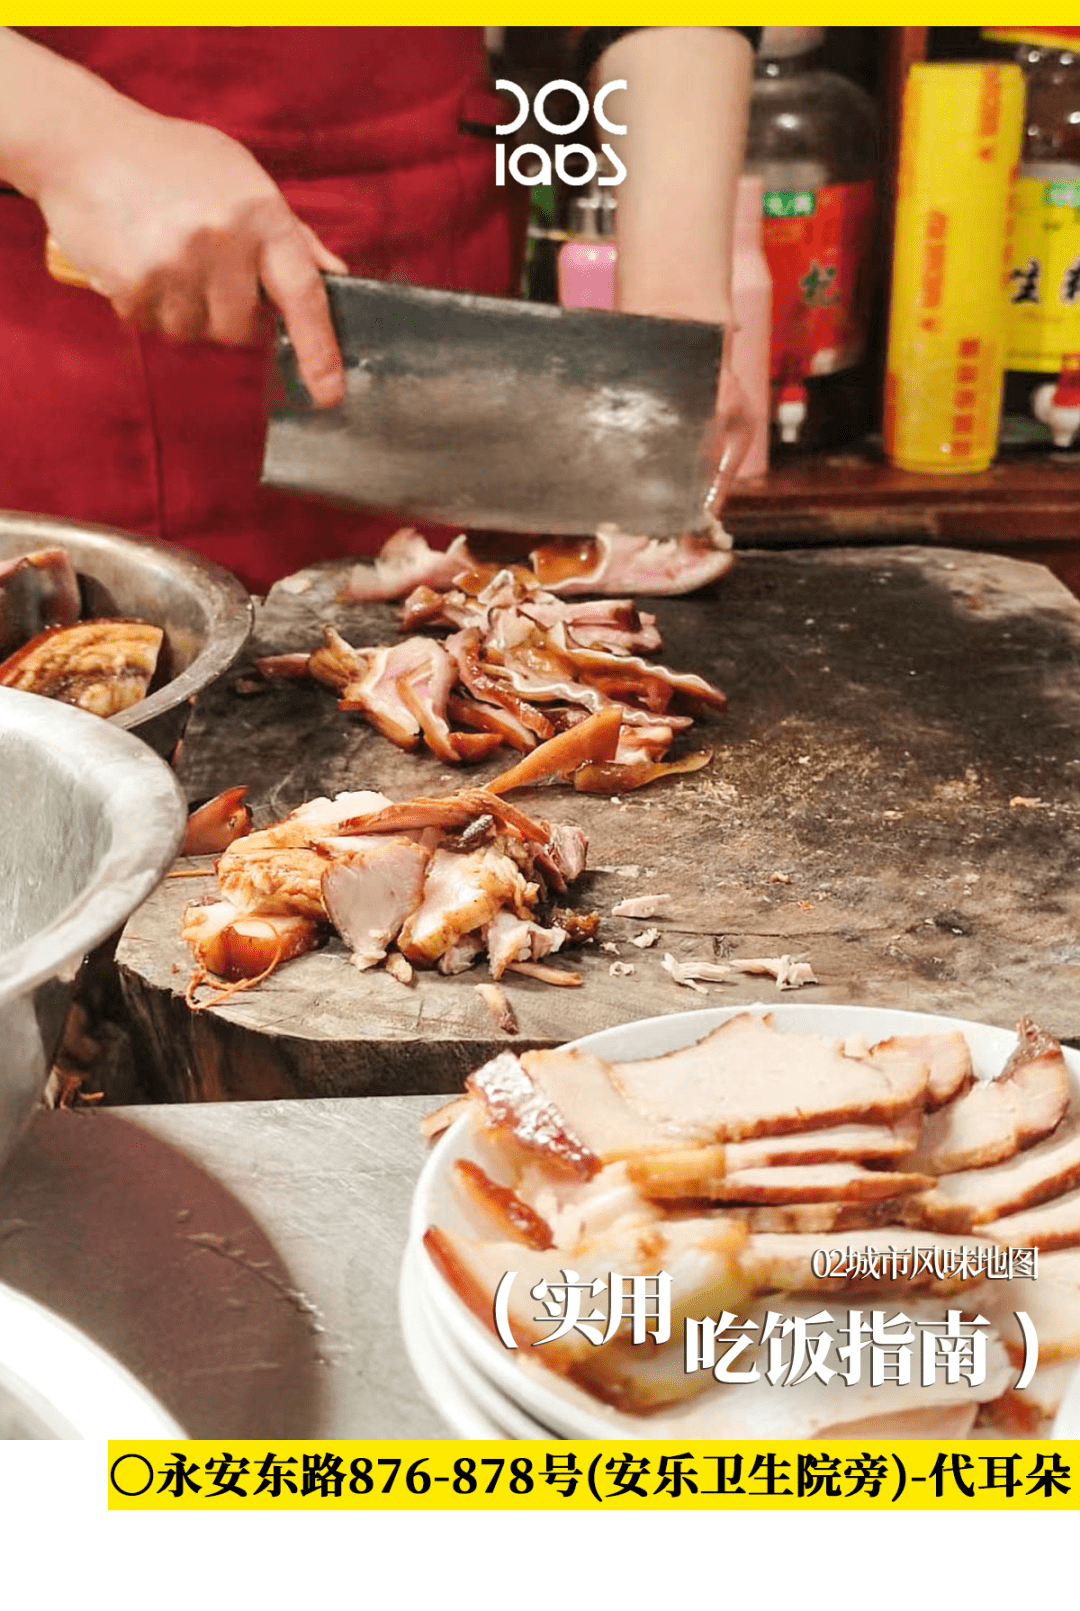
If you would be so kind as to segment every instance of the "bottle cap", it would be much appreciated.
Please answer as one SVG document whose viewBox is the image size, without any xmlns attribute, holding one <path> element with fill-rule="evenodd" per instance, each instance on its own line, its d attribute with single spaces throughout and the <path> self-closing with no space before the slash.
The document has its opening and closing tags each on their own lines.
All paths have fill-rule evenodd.
<svg viewBox="0 0 1080 1611">
<path fill-rule="evenodd" d="M 762 33 L 757 55 L 763 59 L 786 59 L 810 53 L 818 49 L 824 41 L 826 29 L 818 27 L 764 27 Z"/>
</svg>

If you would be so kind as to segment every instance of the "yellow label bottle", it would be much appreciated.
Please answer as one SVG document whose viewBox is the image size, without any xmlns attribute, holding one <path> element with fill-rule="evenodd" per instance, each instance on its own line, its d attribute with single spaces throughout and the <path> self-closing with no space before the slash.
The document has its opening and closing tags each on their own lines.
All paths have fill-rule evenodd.
<svg viewBox="0 0 1080 1611">
<path fill-rule="evenodd" d="M 987 468 L 997 445 L 1004 368 L 1012 181 L 1020 149 L 1023 117 L 1023 81 L 1019 67 L 1009 64 L 918 64 L 912 67 L 905 91 L 898 186 L 884 422 L 885 449 L 891 461 L 904 469 L 933 473 L 969 473 Z"/>
</svg>

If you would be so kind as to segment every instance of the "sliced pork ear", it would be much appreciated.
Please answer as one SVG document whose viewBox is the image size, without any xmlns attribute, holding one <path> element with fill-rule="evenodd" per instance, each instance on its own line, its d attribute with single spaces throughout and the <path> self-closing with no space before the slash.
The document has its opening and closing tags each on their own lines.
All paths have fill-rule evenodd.
<svg viewBox="0 0 1080 1611">
<path fill-rule="evenodd" d="M 956 1232 L 987 1224 L 1060 1196 L 1080 1181 L 1080 1125 L 1073 1121 L 1052 1137 L 998 1165 L 943 1175 L 933 1190 L 913 1197 L 905 1205 L 902 1216 L 906 1223 Z"/>
<path fill-rule="evenodd" d="M 741 1140 L 763 1135 L 793 1133 L 851 1121 L 889 1121 L 921 1104 L 928 1076 L 925 1064 L 905 1052 L 864 1059 L 845 1056 L 837 1040 L 811 1035 L 790 1036 L 774 1030 L 770 1021 L 740 1013 L 693 1046 L 656 1058 L 612 1064 L 611 1076 L 618 1089 L 645 1118 L 690 1140 Z"/>
<path fill-rule="evenodd" d="M 1036 1207 L 995 1218 L 981 1224 L 980 1231 L 985 1237 L 1004 1247 L 1034 1247 L 1042 1251 L 1080 1247 L 1080 1190 L 1072 1190 Z"/>
<path fill-rule="evenodd" d="M 342 594 L 345 601 L 384 601 L 403 597 L 421 584 L 436 589 L 451 586 L 456 576 L 473 563 L 464 535 L 457 537 L 445 553 L 431 549 L 425 538 L 413 528 L 401 528 L 387 540 L 373 563 L 354 565 Z"/>
<path fill-rule="evenodd" d="M 368 665 L 362 676 L 346 684 L 339 702 L 341 710 L 361 710 L 375 728 L 402 749 L 416 749 L 429 726 L 435 732 L 439 718 L 437 703 L 441 696 L 443 710 L 452 682 L 447 657 L 438 644 L 427 638 L 409 638 L 389 648 L 378 648 L 368 651 Z"/>
<path fill-rule="evenodd" d="M 323 874 L 322 895 L 327 915 L 352 952 L 350 959 L 361 971 L 375 966 L 385 957 L 386 951 L 411 913 L 420 905 L 430 852 L 412 840 L 374 835 L 361 843 L 358 849 L 331 864 Z"/>
<path fill-rule="evenodd" d="M 729 539 L 718 525 L 716 534 L 691 534 L 663 539 L 625 534 L 613 526 L 602 525 L 595 539 L 585 539 L 577 543 L 555 542 L 539 546 L 529 556 L 540 586 L 562 595 L 597 593 L 669 595 L 691 592 L 718 579 L 729 570 L 733 561 Z"/>
<path fill-rule="evenodd" d="M 351 684 L 361 682 L 370 670 L 373 650 L 353 648 L 332 625 L 323 624 L 324 644 L 307 657 L 305 669 L 307 674 L 325 685 L 341 691 Z M 297 655 L 267 657 L 257 663 L 264 676 L 300 675 L 296 667 Z"/>
<path fill-rule="evenodd" d="M 911 1167 L 936 1175 L 985 1167 L 1007 1159 L 1054 1131 L 1064 1116 L 1069 1102 L 1069 1077 L 1059 1046 L 1055 1043 L 1026 1062 L 1014 1054 L 1000 1077 L 977 1083 L 963 1095 L 927 1118 Z"/>
<path fill-rule="evenodd" d="M 546 716 L 516 694 L 505 682 L 490 676 L 481 663 L 482 635 L 478 628 L 458 632 L 446 640 L 445 649 L 453 664 L 460 682 L 476 702 L 500 711 L 504 724 L 514 733 L 513 746 L 526 751 L 533 748 L 538 741 L 553 737 L 554 728 Z"/>
<path fill-rule="evenodd" d="M 494 794 L 502 794 L 513 789 L 545 781 L 553 777 L 569 776 L 586 763 L 610 760 L 616 753 L 622 720 L 618 707 L 609 707 L 576 724 L 566 732 L 549 739 L 514 766 L 491 781 L 486 787 Z"/>
<path fill-rule="evenodd" d="M 925 1105 L 929 1112 L 951 1101 L 971 1086 L 974 1080 L 974 1072 L 969 1049 L 961 1032 L 943 1034 L 907 1035 L 895 1036 L 873 1048 L 875 1054 L 879 1049 L 894 1048 L 911 1053 L 926 1063 L 929 1073 Z"/>
</svg>

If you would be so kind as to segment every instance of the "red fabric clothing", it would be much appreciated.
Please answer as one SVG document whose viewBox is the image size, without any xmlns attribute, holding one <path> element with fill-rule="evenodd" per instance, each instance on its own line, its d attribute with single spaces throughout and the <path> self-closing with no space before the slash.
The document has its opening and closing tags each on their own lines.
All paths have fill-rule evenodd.
<svg viewBox="0 0 1080 1611">
<path fill-rule="evenodd" d="M 153 111 L 214 125 L 245 144 L 281 186 L 293 210 L 359 275 L 504 295 L 514 288 L 524 230 L 525 189 L 495 187 L 493 142 L 459 131 L 459 119 L 495 124 L 505 113 L 489 88 L 481 30 L 447 28 L 182 29 L 22 29 L 41 44 L 81 63 Z M 0 195 L 0 505 L 110 523 L 182 543 L 215 558 L 257 589 L 315 559 L 374 550 L 401 520 L 374 516 L 259 486 L 270 353 L 269 335 L 259 350 L 239 351 L 200 343 L 181 346 L 130 331 L 96 294 L 55 284 L 43 269 L 44 224 L 35 206 L 18 196 Z"/>
</svg>

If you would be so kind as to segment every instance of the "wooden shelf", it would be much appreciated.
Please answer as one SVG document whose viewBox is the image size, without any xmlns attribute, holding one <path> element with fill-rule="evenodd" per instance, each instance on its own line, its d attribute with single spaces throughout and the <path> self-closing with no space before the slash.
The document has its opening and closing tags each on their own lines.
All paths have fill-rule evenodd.
<svg viewBox="0 0 1080 1611">
<path fill-rule="evenodd" d="M 997 551 L 1043 563 L 1080 595 L 1080 455 L 1019 453 L 1004 457 L 985 472 L 966 476 L 918 475 L 895 469 L 869 449 L 788 462 L 758 481 L 738 483 L 725 508 L 724 521 L 740 546 L 799 546 L 896 542 L 912 542 Z"/>
</svg>

